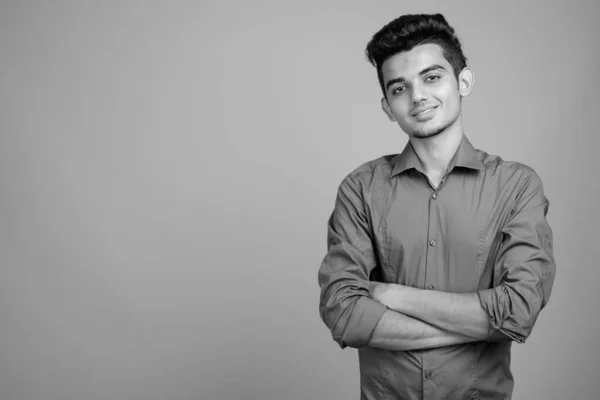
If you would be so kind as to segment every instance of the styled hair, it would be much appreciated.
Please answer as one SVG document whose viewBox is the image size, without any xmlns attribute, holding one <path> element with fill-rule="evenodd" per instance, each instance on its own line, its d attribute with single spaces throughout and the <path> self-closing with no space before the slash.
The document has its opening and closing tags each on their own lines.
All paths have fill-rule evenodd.
<svg viewBox="0 0 600 400">
<path fill-rule="evenodd" d="M 367 45 L 365 53 L 368 59 L 376 68 L 379 82 L 385 98 L 387 97 L 383 81 L 382 66 L 387 59 L 398 53 L 410 50 L 419 45 L 431 43 L 439 45 L 442 49 L 444 57 L 451 64 L 456 79 L 466 65 L 467 60 L 462 51 L 461 44 L 453 29 L 448 23 L 442 14 L 407 14 L 399 17 L 386 25 L 374 35 Z"/>
</svg>

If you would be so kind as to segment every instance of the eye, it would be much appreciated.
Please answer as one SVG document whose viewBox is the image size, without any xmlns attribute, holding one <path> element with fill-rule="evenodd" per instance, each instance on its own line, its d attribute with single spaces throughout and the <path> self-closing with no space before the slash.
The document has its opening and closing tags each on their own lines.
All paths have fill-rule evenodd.
<svg viewBox="0 0 600 400">
<path fill-rule="evenodd" d="M 401 85 L 392 90 L 392 94 L 397 95 L 395 94 L 399 94 L 405 91 L 407 86 Z"/>
<path fill-rule="evenodd" d="M 431 75 L 427 77 L 426 78 L 425 80 L 430 82 L 439 80 L 442 77 L 439 75 Z"/>
</svg>

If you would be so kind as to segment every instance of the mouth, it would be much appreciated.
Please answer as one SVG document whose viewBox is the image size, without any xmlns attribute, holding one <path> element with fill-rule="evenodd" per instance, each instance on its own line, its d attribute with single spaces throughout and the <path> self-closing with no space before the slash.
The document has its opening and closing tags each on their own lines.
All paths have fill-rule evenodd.
<svg viewBox="0 0 600 400">
<path fill-rule="evenodd" d="M 437 106 L 432 106 L 430 107 L 423 107 L 418 109 L 412 113 L 412 116 L 415 117 L 419 117 L 424 116 L 429 114 L 437 108 Z"/>
</svg>

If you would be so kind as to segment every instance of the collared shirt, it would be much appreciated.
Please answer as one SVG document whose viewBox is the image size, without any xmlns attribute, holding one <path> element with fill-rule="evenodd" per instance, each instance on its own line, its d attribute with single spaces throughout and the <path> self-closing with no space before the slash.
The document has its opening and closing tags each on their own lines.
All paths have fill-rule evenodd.
<svg viewBox="0 0 600 400">
<path fill-rule="evenodd" d="M 334 210 L 328 223 L 328 251 L 319 270 L 318 278 L 321 289 L 320 315 L 340 347 L 358 347 L 361 382 L 361 399 L 511 399 L 513 379 L 510 369 L 510 352 L 512 341 L 523 343 L 530 333 L 540 311 L 548 301 L 555 275 L 555 265 L 552 248 L 552 232 L 546 220 L 549 203 L 544 194 L 541 180 L 534 170 L 520 163 L 506 161 L 473 147 L 465 135 L 438 188 L 432 186 L 417 155 L 409 142 L 401 154 L 385 156 L 362 165 L 346 177 L 340 184 Z M 368 346 L 370 337 L 386 307 L 369 297 L 368 283 L 369 279 L 426 289 L 460 293 L 476 293 L 493 326 L 487 341 L 414 351 L 389 351 Z"/>
</svg>

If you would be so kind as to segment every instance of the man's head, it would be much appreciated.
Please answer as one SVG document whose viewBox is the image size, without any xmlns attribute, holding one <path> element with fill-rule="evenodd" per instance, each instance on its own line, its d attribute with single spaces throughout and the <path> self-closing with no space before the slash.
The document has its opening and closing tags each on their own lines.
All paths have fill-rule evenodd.
<svg viewBox="0 0 600 400">
<path fill-rule="evenodd" d="M 382 107 L 391 120 L 397 121 L 402 129 L 409 135 L 421 138 L 435 136 L 459 120 L 461 109 L 461 98 L 469 94 L 473 81 L 472 71 L 466 66 L 466 59 L 453 29 L 441 14 L 433 15 L 404 15 L 392 21 L 375 34 L 367 46 L 366 53 L 369 60 L 376 67 L 380 85 L 383 92 Z"/>
</svg>

